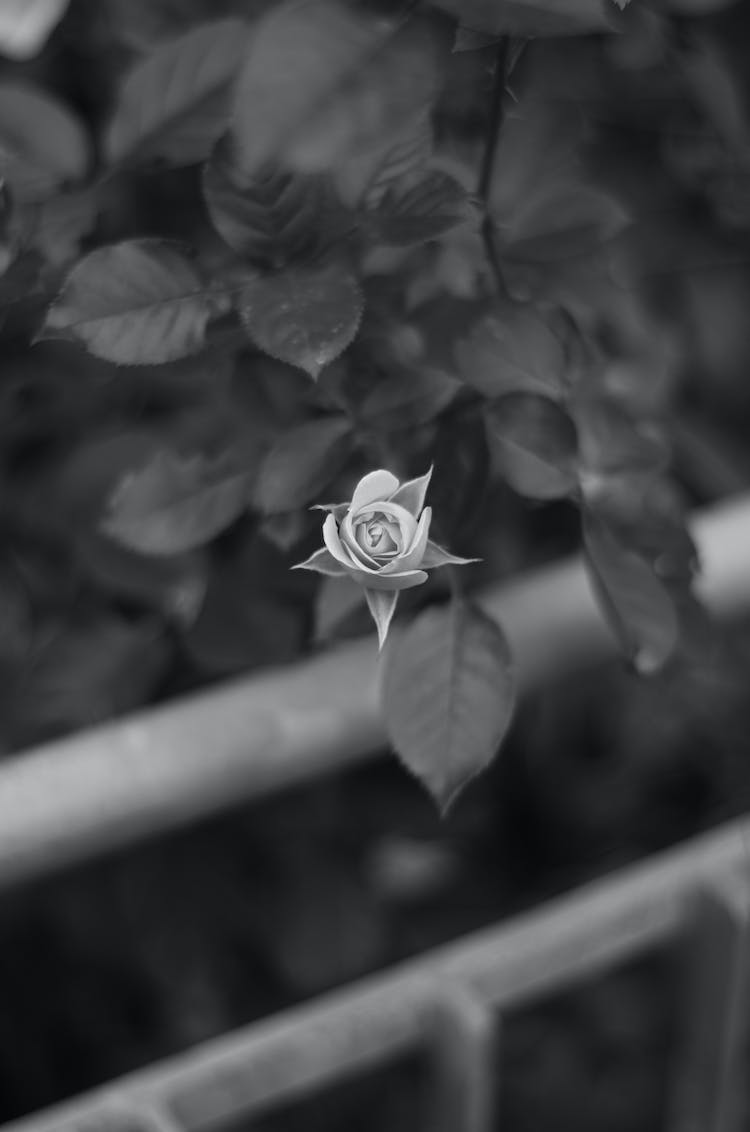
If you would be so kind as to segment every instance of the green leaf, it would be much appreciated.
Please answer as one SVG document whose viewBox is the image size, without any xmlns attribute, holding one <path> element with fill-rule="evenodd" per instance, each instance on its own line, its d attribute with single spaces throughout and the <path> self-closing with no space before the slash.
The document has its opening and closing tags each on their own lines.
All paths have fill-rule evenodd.
<svg viewBox="0 0 750 1132">
<path fill-rule="evenodd" d="M 620 232 L 628 222 L 628 215 L 618 200 L 604 190 L 567 179 L 546 184 L 517 205 L 509 217 L 503 219 L 501 235 L 507 254 L 522 262 L 547 263 L 589 254 Z"/>
<path fill-rule="evenodd" d="M 318 267 L 292 267 L 273 275 L 257 277 L 246 284 L 241 293 L 238 306 L 241 319 L 249 336 L 260 349 L 274 357 L 302 368 L 315 380 L 323 367 L 339 356 L 354 339 L 361 319 L 364 301 L 357 282 L 347 267 L 337 261 Z"/>
<path fill-rule="evenodd" d="M 108 500 L 108 513 L 100 523 L 100 530 L 119 543 L 142 554 L 160 556 L 180 554 L 201 546 L 212 540 L 243 513 L 247 505 L 248 475 L 238 470 L 234 453 L 229 453 L 210 459 L 201 454 L 187 457 L 163 448 L 141 467 L 124 475 Z"/>
<path fill-rule="evenodd" d="M 380 158 L 365 188 L 361 202 L 366 209 L 376 209 L 389 191 L 407 178 L 417 179 L 419 174 L 424 172 L 432 155 L 433 147 L 433 132 L 429 114 L 423 112 L 417 114 L 396 140 L 385 151 Z"/>
<path fill-rule="evenodd" d="M 511 486 L 522 495 L 541 500 L 561 498 L 575 491 L 578 481 L 578 451 L 575 425 L 566 412 L 548 398 L 529 394 L 511 394 L 494 403 L 487 412 L 490 437 L 503 474 Z"/>
<path fill-rule="evenodd" d="M 601 518 L 586 510 L 583 515 L 584 559 L 594 590 L 606 619 L 625 654 L 640 674 L 649 675 L 659 671 L 673 655 L 679 640 L 679 622 L 674 604 L 667 590 L 646 561 L 621 543 Z"/>
<path fill-rule="evenodd" d="M 274 158 L 305 172 L 321 172 L 356 154 L 365 154 L 387 138 L 389 132 L 423 109 L 435 95 L 439 84 L 438 41 L 433 23 L 416 16 L 397 29 L 396 21 L 339 0 L 292 0 L 271 11 L 257 28 L 237 87 L 233 131 L 242 165 L 249 176 Z"/>
<path fill-rule="evenodd" d="M 204 346 L 206 325 L 210 317 L 220 309 L 220 300 L 206 290 L 196 269 L 174 246 L 154 239 L 143 239 L 100 247 L 79 261 L 67 277 L 59 296 L 48 312 L 41 337 L 72 337 L 82 342 L 92 354 L 117 363 L 135 365 L 169 362 L 199 351 Z"/>
<path fill-rule="evenodd" d="M 207 589 L 209 568 L 208 556 L 203 552 L 192 552 L 166 557 L 146 556 L 114 542 L 97 531 L 85 529 L 76 540 L 78 566 L 83 576 L 91 580 L 108 595 L 125 599 L 128 603 L 157 613 L 181 627 L 191 625 L 199 614 Z"/>
<path fill-rule="evenodd" d="M 69 0 L 3 0 L 0 10 L 0 54 L 16 61 L 25 61 L 31 59 L 40 52 L 52 31 L 62 18 L 68 6 Z"/>
<path fill-rule="evenodd" d="M 260 268 L 278 269 L 296 260 L 308 259 L 319 253 L 330 240 L 353 226 L 335 197 L 329 183 L 319 176 L 295 173 L 276 166 L 267 166 L 251 177 L 245 177 L 232 160 L 229 138 L 221 140 L 203 171 L 202 187 L 207 209 L 213 225 L 228 245 Z"/>
<path fill-rule="evenodd" d="M 56 192 L 64 183 L 81 179 L 86 175 L 90 161 L 89 141 L 81 123 L 68 108 L 45 91 L 21 82 L 1 82 L 0 87 L 0 177 L 9 184 L 15 201 L 24 203 L 44 200 Z"/>
<path fill-rule="evenodd" d="M 351 450 L 351 426 L 345 418 L 329 417 L 311 420 L 290 429 L 279 436 L 267 454 L 261 466 L 253 494 L 254 506 L 268 514 L 287 511 L 304 505 L 317 496 L 342 468 Z"/>
<path fill-rule="evenodd" d="M 380 379 L 358 408 L 362 421 L 369 426 L 381 430 L 391 430 L 410 429 L 431 421 L 446 409 L 460 391 L 460 383 L 438 371 L 400 368 Z"/>
<path fill-rule="evenodd" d="M 582 466 L 594 476 L 628 473 L 654 473 L 663 470 L 669 459 L 669 453 L 663 433 L 651 421 L 640 421 L 633 418 L 622 405 L 606 397 L 586 396 L 572 401 L 571 410 L 578 432 Z"/>
<path fill-rule="evenodd" d="M 230 90 L 246 49 L 249 36 L 248 25 L 237 19 L 224 19 L 198 26 L 170 42 L 159 45 L 145 58 L 137 62 L 121 86 L 113 116 L 103 141 L 106 159 L 113 164 L 125 161 L 159 159 L 174 166 L 191 164 L 207 157 L 214 143 L 226 128 L 230 110 Z"/>
<path fill-rule="evenodd" d="M 233 127 L 242 165 L 247 175 L 251 175 L 287 150 L 325 105 L 341 98 L 342 87 L 353 81 L 371 56 L 382 46 L 394 29 L 393 23 L 373 17 L 335 0 L 282 3 L 257 24 L 237 86 Z"/>
<path fill-rule="evenodd" d="M 461 224 L 478 221 L 478 212 L 466 190 L 453 178 L 440 170 L 433 170 L 415 182 L 410 175 L 387 189 L 376 209 L 361 214 L 363 225 L 370 238 L 391 246 L 409 246 L 435 239 Z"/>
<path fill-rule="evenodd" d="M 495 35 L 510 35 L 528 37 L 566 35 L 615 30 L 617 25 L 614 0 L 432 0 L 435 4 L 458 19 L 463 27 Z"/>
<path fill-rule="evenodd" d="M 498 397 L 512 392 L 535 393 L 557 398 L 565 391 L 565 357 L 563 345 L 534 307 L 509 306 L 478 321 L 468 337 L 456 344 L 455 357 L 463 380 L 489 397 Z"/>
<path fill-rule="evenodd" d="M 383 715 L 390 740 L 401 760 L 429 791 L 444 815 L 466 783 L 489 765 L 505 735 L 514 711 L 515 691 L 509 647 L 500 628 L 481 611 L 464 601 L 454 601 L 450 606 L 427 609 L 392 640 L 384 656 L 382 691 Z"/>
</svg>

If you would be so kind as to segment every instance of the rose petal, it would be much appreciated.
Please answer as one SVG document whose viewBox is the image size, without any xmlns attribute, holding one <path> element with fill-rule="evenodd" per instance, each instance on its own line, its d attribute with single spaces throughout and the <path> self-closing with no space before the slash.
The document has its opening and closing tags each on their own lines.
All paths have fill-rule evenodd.
<svg viewBox="0 0 750 1132">
<path fill-rule="evenodd" d="M 323 525 L 323 538 L 326 546 L 334 558 L 346 568 L 348 569 L 355 565 L 350 555 L 342 544 L 340 539 L 335 517 L 332 513 L 329 513 Z"/>
<path fill-rule="evenodd" d="M 432 512 L 431 507 L 426 507 L 423 511 L 411 546 L 407 553 L 400 556 L 382 568 L 382 573 L 391 575 L 397 571 L 408 571 L 422 566 L 424 556 L 428 541 L 428 535 Z"/>
<path fill-rule="evenodd" d="M 428 540 L 424 555 L 420 564 L 425 569 L 430 569 L 439 567 L 445 565 L 463 565 L 481 561 L 481 558 L 464 558 L 455 556 L 430 540 Z"/>
<path fill-rule="evenodd" d="M 399 488 L 399 480 L 390 472 L 384 469 L 378 469 L 366 475 L 360 480 L 355 489 L 350 504 L 350 513 L 355 512 L 370 503 L 382 499 L 387 499 Z"/>
<path fill-rule="evenodd" d="M 428 472 L 424 475 L 403 483 L 390 497 L 390 501 L 399 504 L 417 518 L 422 510 L 433 469 L 432 465 Z"/>
<path fill-rule="evenodd" d="M 354 567 L 348 567 L 347 572 L 351 578 L 361 585 L 368 589 L 391 591 L 411 588 L 421 584 L 426 581 L 428 576 L 424 570 L 417 570 L 387 575 L 380 573 L 374 573 Z"/>
<path fill-rule="evenodd" d="M 373 518 L 376 514 L 395 521 L 399 527 L 402 548 L 406 549 L 410 546 L 416 532 L 417 522 L 413 515 L 400 505 L 388 500 L 378 500 L 376 506 L 371 505 L 356 514 L 352 508 L 342 524 L 346 529 L 351 529 L 353 536 L 353 524 L 361 519 Z"/>
<path fill-rule="evenodd" d="M 330 577 L 346 577 L 346 571 L 341 563 L 337 561 L 327 548 L 321 548 L 313 553 L 307 560 L 291 567 L 293 569 L 307 569 Z"/>
<path fill-rule="evenodd" d="M 350 516 L 346 515 L 339 528 L 339 536 L 342 544 L 349 553 L 350 557 L 355 564 L 361 563 L 365 568 L 378 569 L 378 562 L 367 551 L 362 548 L 358 542 L 350 521 Z"/>
<path fill-rule="evenodd" d="M 386 591 L 365 589 L 365 595 L 369 609 L 377 628 L 379 643 L 379 650 L 382 650 L 396 606 L 398 598 L 398 591 Z"/>
</svg>

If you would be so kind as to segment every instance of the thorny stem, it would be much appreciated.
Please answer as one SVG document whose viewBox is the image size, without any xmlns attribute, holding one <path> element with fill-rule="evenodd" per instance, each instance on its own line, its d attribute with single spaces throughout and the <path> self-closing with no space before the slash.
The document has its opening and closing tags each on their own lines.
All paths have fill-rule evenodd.
<svg viewBox="0 0 750 1132">
<path fill-rule="evenodd" d="M 496 49 L 492 96 L 489 108 L 485 142 L 477 189 L 477 195 L 482 204 L 484 217 L 481 230 L 488 261 L 494 277 L 498 295 L 508 296 L 498 251 L 495 228 L 489 210 L 489 201 L 497 149 L 504 116 L 504 105 L 509 57 L 509 41 L 507 36 L 501 39 Z"/>
</svg>

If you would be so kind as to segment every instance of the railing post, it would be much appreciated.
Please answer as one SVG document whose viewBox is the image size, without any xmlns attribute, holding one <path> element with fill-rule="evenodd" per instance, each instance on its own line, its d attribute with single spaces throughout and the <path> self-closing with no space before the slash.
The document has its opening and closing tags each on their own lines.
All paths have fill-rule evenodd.
<svg viewBox="0 0 750 1132">
<path fill-rule="evenodd" d="M 747 1040 L 750 1009 L 750 877 L 733 873 L 698 893 L 693 915 L 686 926 L 691 935 L 687 941 L 686 990 L 667 1124 L 668 1132 L 740 1132 L 747 1127 Z"/>
<path fill-rule="evenodd" d="M 499 1016 L 492 1006 L 466 985 L 456 984 L 437 990 L 435 1005 L 425 1015 L 430 1075 L 426 1118 L 424 1124 L 425 1132 L 490 1132 L 493 1127 L 499 1070 Z"/>
</svg>

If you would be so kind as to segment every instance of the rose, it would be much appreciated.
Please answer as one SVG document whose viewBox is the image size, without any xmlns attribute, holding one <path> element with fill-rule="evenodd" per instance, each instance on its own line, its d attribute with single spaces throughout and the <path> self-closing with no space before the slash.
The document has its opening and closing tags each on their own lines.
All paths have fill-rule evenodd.
<svg viewBox="0 0 750 1132">
<path fill-rule="evenodd" d="M 329 512 L 323 524 L 324 546 L 295 568 L 309 569 L 332 577 L 348 577 L 363 588 L 368 605 L 378 630 L 380 649 L 384 644 L 400 591 L 421 584 L 427 580 L 427 569 L 448 564 L 461 565 L 475 560 L 455 557 L 428 539 L 432 512 L 424 503 L 432 472 L 402 484 L 390 471 L 379 469 L 364 476 L 355 487 L 350 503 L 315 506 Z"/>
</svg>

